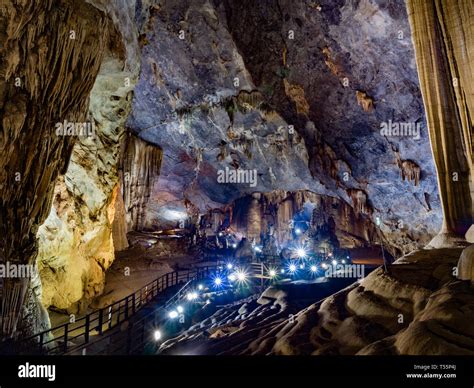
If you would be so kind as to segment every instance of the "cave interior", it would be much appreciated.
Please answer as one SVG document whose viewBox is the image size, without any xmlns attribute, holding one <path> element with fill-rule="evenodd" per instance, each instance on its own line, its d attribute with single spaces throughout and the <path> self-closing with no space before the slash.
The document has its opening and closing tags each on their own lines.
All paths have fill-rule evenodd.
<svg viewBox="0 0 474 388">
<path fill-rule="evenodd" d="M 137 345 L 138 353 L 168 354 L 401 355 L 474 354 L 474 230 L 473 226 L 474 10 L 473 1 L 425 0 L 75 0 L 2 0 L 0 6 L 0 262 L 0 348 L 2 352 L 62 351 L 80 355 L 85 340 L 92 352 L 111 354 L 126 352 L 101 345 L 114 327 L 136 320 L 151 337 Z M 150 331 L 148 304 L 156 295 L 164 304 L 153 311 L 154 329 Z M 140 312 L 135 311 L 138 292 Z"/>
</svg>

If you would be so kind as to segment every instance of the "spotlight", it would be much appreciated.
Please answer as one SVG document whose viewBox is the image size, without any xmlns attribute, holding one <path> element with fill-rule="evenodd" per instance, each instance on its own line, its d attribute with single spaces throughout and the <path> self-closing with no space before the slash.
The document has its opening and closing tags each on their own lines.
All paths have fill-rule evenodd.
<svg viewBox="0 0 474 388">
<path fill-rule="evenodd" d="M 290 264 L 289 267 L 289 271 L 293 273 L 294 272 L 295 272 L 297 268 L 295 264 Z"/>
<path fill-rule="evenodd" d="M 295 231 L 296 234 L 298 235 L 302 233 L 301 229 L 297 228 Z"/>
<path fill-rule="evenodd" d="M 188 293 L 187 293 L 186 297 L 188 301 L 192 301 L 197 299 L 198 298 L 198 294 L 195 292 L 190 292 Z"/>
<path fill-rule="evenodd" d="M 256 246 L 252 249 L 254 249 L 254 251 L 258 252 L 262 252 L 261 248 L 258 246 Z"/>
<path fill-rule="evenodd" d="M 243 282 L 246 280 L 247 276 L 247 275 L 244 271 L 240 270 L 236 272 L 236 276 L 238 281 Z"/>
<path fill-rule="evenodd" d="M 304 264 L 301 264 L 299 267 L 300 269 L 304 269 Z"/>
<path fill-rule="evenodd" d="M 160 330 L 155 330 L 153 334 L 154 339 L 155 341 L 159 341 L 162 337 L 162 332 L 161 334 Z"/>
<path fill-rule="evenodd" d="M 234 249 L 237 248 L 237 244 L 235 243 L 233 243 L 232 246 Z"/>
<path fill-rule="evenodd" d="M 298 248 L 296 251 L 296 253 L 299 258 L 303 258 L 306 257 L 307 253 L 305 249 L 303 248 Z"/>
<path fill-rule="evenodd" d="M 178 313 L 177 311 L 173 310 L 174 311 L 170 311 L 168 314 L 169 318 L 173 319 L 177 318 L 179 314 Z"/>
<path fill-rule="evenodd" d="M 205 303 L 206 303 L 206 305 L 210 304 L 211 302 L 208 298 Z"/>
<path fill-rule="evenodd" d="M 286 272 L 284 271 L 286 270 L 282 269 L 279 271 L 283 274 Z"/>
<path fill-rule="evenodd" d="M 183 307 L 181 306 L 177 306 L 177 309 L 178 313 L 183 313 L 184 311 Z"/>
<path fill-rule="evenodd" d="M 337 260 L 332 260 L 332 265 L 334 266 L 338 264 Z"/>
<path fill-rule="evenodd" d="M 269 272 L 269 276 L 273 278 L 274 277 L 276 276 L 276 271 L 273 269 L 272 268 Z"/>
<path fill-rule="evenodd" d="M 334 255 L 331 253 L 329 253 L 328 256 L 331 257 Z"/>
<path fill-rule="evenodd" d="M 325 263 L 324 263 L 321 265 L 323 269 L 327 269 L 328 267 L 329 266 Z"/>
<path fill-rule="evenodd" d="M 203 290 L 203 288 L 204 288 L 202 284 L 199 284 L 198 287 L 199 290 Z"/>
<path fill-rule="evenodd" d="M 346 260 L 344 259 L 341 260 L 342 264 L 346 264 Z"/>
<path fill-rule="evenodd" d="M 230 263 L 229 262 L 226 266 L 227 269 L 231 270 L 233 267 L 234 266 Z"/>
<path fill-rule="evenodd" d="M 221 232 L 218 233 L 219 236 L 223 236 L 223 233 Z"/>
<path fill-rule="evenodd" d="M 310 268 L 311 272 L 316 272 L 317 270 L 317 266 L 316 265 L 312 265 Z"/>
<path fill-rule="evenodd" d="M 222 279 L 219 277 L 215 277 L 214 280 L 214 285 L 218 287 L 222 285 Z"/>
</svg>

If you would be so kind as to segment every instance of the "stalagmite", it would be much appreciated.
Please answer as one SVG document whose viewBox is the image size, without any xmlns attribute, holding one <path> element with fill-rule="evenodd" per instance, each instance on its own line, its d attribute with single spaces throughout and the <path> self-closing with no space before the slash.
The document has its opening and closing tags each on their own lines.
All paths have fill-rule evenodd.
<svg viewBox="0 0 474 388">
<path fill-rule="evenodd" d="M 444 216 L 442 228 L 439 234 L 430 242 L 429 247 L 437 248 L 465 244 L 465 234 L 472 224 L 473 214 L 473 153 L 472 132 L 474 116 L 473 87 L 472 77 L 474 42 L 472 27 L 474 4 L 469 1 L 460 3 L 446 0 L 407 0 L 407 6 L 415 50 L 418 71 L 428 124 L 432 150 L 437 169 L 439 188 Z"/>
</svg>

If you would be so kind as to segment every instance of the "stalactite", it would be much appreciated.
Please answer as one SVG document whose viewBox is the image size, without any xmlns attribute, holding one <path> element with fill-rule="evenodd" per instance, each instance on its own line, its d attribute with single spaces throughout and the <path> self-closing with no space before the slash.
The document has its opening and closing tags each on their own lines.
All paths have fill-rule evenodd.
<svg viewBox="0 0 474 388">
<path fill-rule="evenodd" d="M 3 184 L 0 188 L 0 251 L 7 262 L 34 264 L 37 253 L 36 230 L 49 214 L 55 179 L 67 166 L 74 141 L 74 136 L 56 136 L 55 123 L 66 119 L 70 122 L 85 122 L 88 104 L 88 98 L 100 66 L 108 37 L 107 20 L 104 14 L 85 2 L 74 2 L 69 0 L 55 1 L 48 0 L 27 2 L 12 0 L 3 0 L 0 9 L 0 25 L 2 40 L 0 51 L 0 107 L 1 137 L 0 177 Z M 15 323 L 2 335 L 11 336 L 15 329 Z M 22 290 L 20 297 L 27 294 Z M 22 282 L 25 288 L 29 282 Z"/>
<path fill-rule="evenodd" d="M 125 144 L 122 158 L 122 178 L 123 196 L 125 208 L 127 215 L 127 231 L 143 229 L 145 212 L 146 205 L 155 181 L 159 175 L 162 159 L 162 150 L 158 147 L 147 143 L 130 133 Z"/>
<path fill-rule="evenodd" d="M 366 214 L 368 215 L 372 213 L 372 209 L 371 208 L 368 204 L 368 199 L 367 195 L 363 190 L 357 189 L 348 189 L 347 192 L 353 203 L 354 210 L 355 210 L 357 214 Z"/>
<path fill-rule="evenodd" d="M 374 106 L 373 98 L 369 96 L 366 92 L 357 90 L 356 95 L 357 103 L 362 107 L 364 111 L 369 113 L 373 111 L 375 109 Z"/>
<path fill-rule="evenodd" d="M 399 168 L 400 166 L 402 180 L 405 181 L 405 179 L 409 181 L 413 181 L 415 186 L 418 186 L 419 184 L 421 172 L 421 168 L 414 162 L 410 160 L 402 160 L 404 161 L 399 161 Z"/>
</svg>

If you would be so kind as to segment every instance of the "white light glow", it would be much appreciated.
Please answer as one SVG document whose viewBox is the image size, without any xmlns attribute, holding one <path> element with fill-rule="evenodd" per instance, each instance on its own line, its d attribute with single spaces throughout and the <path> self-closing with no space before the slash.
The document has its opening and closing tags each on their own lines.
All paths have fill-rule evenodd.
<svg viewBox="0 0 474 388">
<path fill-rule="evenodd" d="M 298 248 L 296 251 L 296 253 L 299 258 L 303 258 L 306 257 L 307 253 L 305 249 L 303 248 Z"/>
<path fill-rule="evenodd" d="M 178 313 L 183 313 L 184 311 L 183 307 L 181 306 L 177 306 L 177 309 Z"/>
<path fill-rule="evenodd" d="M 199 290 L 203 290 L 203 288 L 204 288 L 202 284 L 199 284 L 198 287 Z"/>
<path fill-rule="evenodd" d="M 344 260 L 341 260 L 342 264 L 346 264 L 346 260 L 342 259 Z"/>
<path fill-rule="evenodd" d="M 272 269 L 269 271 L 269 276 L 271 277 L 275 277 L 276 275 L 276 271 Z"/>
<path fill-rule="evenodd" d="M 169 317 L 169 318 L 173 319 L 177 318 L 179 314 L 177 313 L 179 312 L 172 310 L 174 311 L 170 311 L 168 315 Z"/>
<path fill-rule="evenodd" d="M 237 271 L 236 273 L 237 279 L 241 282 L 245 281 L 247 277 L 247 274 L 245 272 L 241 271 Z"/>
<path fill-rule="evenodd" d="M 337 260 L 332 260 L 332 265 L 334 265 L 334 266 L 338 264 Z"/>
<path fill-rule="evenodd" d="M 327 269 L 328 267 L 326 263 L 323 263 L 322 266 L 322 268 Z"/>
<path fill-rule="evenodd" d="M 161 334 L 160 330 L 155 330 L 153 334 L 154 339 L 155 341 L 159 341 L 162 337 L 162 332 Z"/>
<path fill-rule="evenodd" d="M 312 265 L 310 268 L 311 272 L 316 272 L 317 270 L 317 266 L 316 265 Z"/>
<path fill-rule="evenodd" d="M 235 282 L 236 278 L 235 274 L 232 274 L 228 276 L 229 281 L 233 282 L 234 280 Z"/>
<path fill-rule="evenodd" d="M 188 301 L 192 301 L 197 299 L 198 298 L 198 294 L 195 292 L 190 292 L 188 293 L 187 293 L 186 297 Z"/>
<path fill-rule="evenodd" d="M 233 268 L 233 265 L 230 263 L 226 265 L 226 268 L 230 270 L 231 269 Z"/>
<path fill-rule="evenodd" d="M 217 286 L 220 286 L 222 283 L 222 279 L 218 277 L 217 276 L 214 280 L 214 284 Z"/>
<path fill-rule="evenodd" d="M 290 272 L 295 272 L 296 270 L 297 269 L 295 264 L 290 264 L 289 268 Z"/>
<path fill-rule="evenodd" d="M 295 231 L 296 234 L 298 235 L 302 233 L 301 229 L 297 228 Z"/>
</svg>

